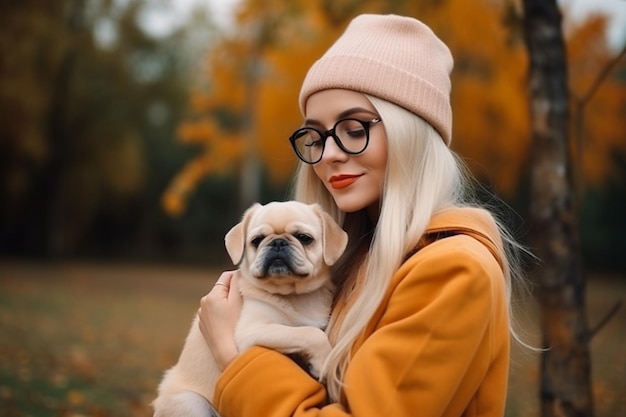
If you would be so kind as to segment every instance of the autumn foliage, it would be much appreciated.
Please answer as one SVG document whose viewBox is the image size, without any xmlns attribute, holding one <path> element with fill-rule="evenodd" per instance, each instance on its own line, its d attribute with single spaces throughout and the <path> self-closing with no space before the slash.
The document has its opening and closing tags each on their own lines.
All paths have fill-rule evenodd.
<svg viewBox="0 0 626 417">
<path fill-rule="evenodd" d="M 605 81 L 600 84 L 598 89 L 592 92 L 594 83 L 602 72 L 615 58 L 615 52 L 609 48 L 603 36 L 608 17 L 598 15 L 591 18 L 583 25 L 571 32 L 568 45 L 570 80 L 570 89 L 573 100 L 572 129 L 576 139 L 574 143 L 578 149 L 578 155 L 583 168 L 584 177 L 589 184 L 600 184 L 616 172 L 619 159 L 618 155 L 626 150 L 626 60 L 623 56 L 616 64 L 613 76 L 609 75 Z"/>
<path fill-rule="evenodd" d="M 296 160 L 287 141 L 289 135 L 301 122 L 297 99 L 301 81 L 312 62 L 323 53 L 354 15 L 365 12 L 394 13 L 415 16 L 428 23 L 449 46 L 455 58 L 452 100 L 454 119 L 452 148 L 463 156 L 477 176 L 504 196 L 515 197 L 524 178 L 530 144 L 527 81 L 527 57 L 518 26 L 520 16 L 514 2 L 480 1 L 481 5 L 463 0 L 433 1 L 328 1 L 316 2 L 275 0 L 271 2 L 248 0 L 240 3 L 235 26 L 208 51 L 202 85 L 195 88 L 189 100 L 190 116 L 179 128 L 178 135 L 180 143 L 199 146 L 199 152 L 172 181 L 163 198 L 163 205 L 170 214 L 182 214 L 189 196 L 206 175 L 239 175 L 243 163 L 251 157 L 259 159 L 265 172 L 272 181 L 286 183 L 295 167 Z M 580 137 L 576 148 L 585 165 L 582 175 L 590 184 L 599 185 L 616 172 L 617 164 L 615 156 L 626 152 L 626 85 L 624 77 L 626 64 L 622 62 L 585 106 L 579 106 L 585 113 L 573 115 L 572 137 Z M 617 54 L 608 47 L 604 34 L 607 22 L 604 17 L 595 17 L 576 27 L 567 27 L 571 91 L 574 98 L 583 96 L 599 72 Z"/>
</svg>

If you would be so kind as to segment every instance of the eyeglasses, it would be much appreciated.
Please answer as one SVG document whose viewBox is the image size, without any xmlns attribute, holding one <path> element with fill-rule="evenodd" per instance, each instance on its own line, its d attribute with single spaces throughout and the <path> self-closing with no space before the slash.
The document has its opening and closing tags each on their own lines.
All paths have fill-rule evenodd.
<svg viewBox="0 0 626 417">
<path fill-rule="evenodd" d="M 378 118 L 366 121 L 356 119 L 348 118 L 337 121 L 331 130 L 323 132 L 311 127 L 306 127 L 296 130 L 289 138 L 291 144 L 299 159 L 308 164 L 316 164 L 321 160 L 325 148 L 325 144 L 328 137 L 332 137 L 341 150 L 348 154 L 355 155 L 363 152 L 367 148 L 369 141 L 369 130 L 372 125 L 379 123 L 382 119 Z"/>
</svg>

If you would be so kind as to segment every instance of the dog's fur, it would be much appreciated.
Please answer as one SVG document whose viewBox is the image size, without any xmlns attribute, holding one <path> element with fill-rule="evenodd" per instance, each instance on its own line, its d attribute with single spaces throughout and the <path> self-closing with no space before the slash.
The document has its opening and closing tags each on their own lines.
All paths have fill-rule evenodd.
<svg viewBox="0 0 626 417">
<path fill-rule="evenodd" d="M 347 235 L 333 219 L 318 206 L 289 201 L 285 202 L 273 202 L 266 205 L 255 204 L 246 211 L 241 222 L 232 228 L 225 237 L 226 249 L 234 264 L 239 266 L 241 275 L 238 284 L 243 300 L 243 307 L 235 332 L 236 342 L 240 352 L 253 345 L 265 346 L 287 354 L 299 354 L 308 361 L 310 374 L 317 377 L 321 367 L 330 350 L 330 344 L 323 330 L 328 323 L 334 288 L 330 279 L 330 268 L 342 254 L 347 244 Z M 220 372 L 200 332 L 196 316 L 177 364 L 166 372 L 158 390 L 158 396 L 154 403 L 155 417 L 212 416 L 210 401 Z"/>
</svg>

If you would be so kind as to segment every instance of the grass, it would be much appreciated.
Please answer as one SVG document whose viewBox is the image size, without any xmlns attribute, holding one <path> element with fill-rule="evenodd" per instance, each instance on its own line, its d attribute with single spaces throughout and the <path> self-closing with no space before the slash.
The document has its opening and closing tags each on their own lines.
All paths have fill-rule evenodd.
<svg viewBox="0 0 626 417">
<path fill-rule="evenodd" d="M 73 264 L 33 264 L 0 262 L 0 414 L 5 417 L 30 416 L 152 416 L 150 404 L 163 371 L 175 363 L 201 296 L 210 289 L 219 271 L 199 268 Z M 626 332 L 626 308 L 622 308 L 594 339 L 592 345 L 595 404 L 597 417 L 626 416 Z M 507 417 L 537 417 L 537 355 L 515 349 L 512 365 Z M 596 278 L 589 281 L 588 296 L 590 323 L 596 323 L 613 303 L 626 297 L 626 280 Z M 532 307 L 525 327 L 537 334 Z"/>
</svg>

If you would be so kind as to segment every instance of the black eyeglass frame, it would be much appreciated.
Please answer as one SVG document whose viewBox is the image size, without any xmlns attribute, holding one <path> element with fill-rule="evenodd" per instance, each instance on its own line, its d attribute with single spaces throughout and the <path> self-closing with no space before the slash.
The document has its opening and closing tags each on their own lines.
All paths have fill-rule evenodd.
<svg viewBox="0 0 626 417">
<path fill-rule="evenodd" d="M 370 120 L 362 120 L 354 118 L 346 118 L 338 120 L 331 129 L 324 132 L 312 127 L 304 127 L 296 130 L 289 138 L 291 145 L 299 159 L 303 162 L 311 165 L 319 163 L 323 157 L 326 141 L 331 136 L 339 148 L 344 152 L 351 155 L 357 155 L 365 151 L 369 144 L 371 126 L 382 121 L 382 119 L 378 117 L 375 118 Z M 361 150 L 356 152 L 348 150 L 343 144 L 335 131 L 338 125 L 346 121 L 352 121 L 360 123 L 363 127 L 366 136 L 365 145 Z M 322 149 L 319 158 L 315 161 L 311 162 L 304 159 L 304 156 L 300 152 L 295 142 L 300 138 L 299 133 L 313 129 L 320 137 Z"/>
</svg>

